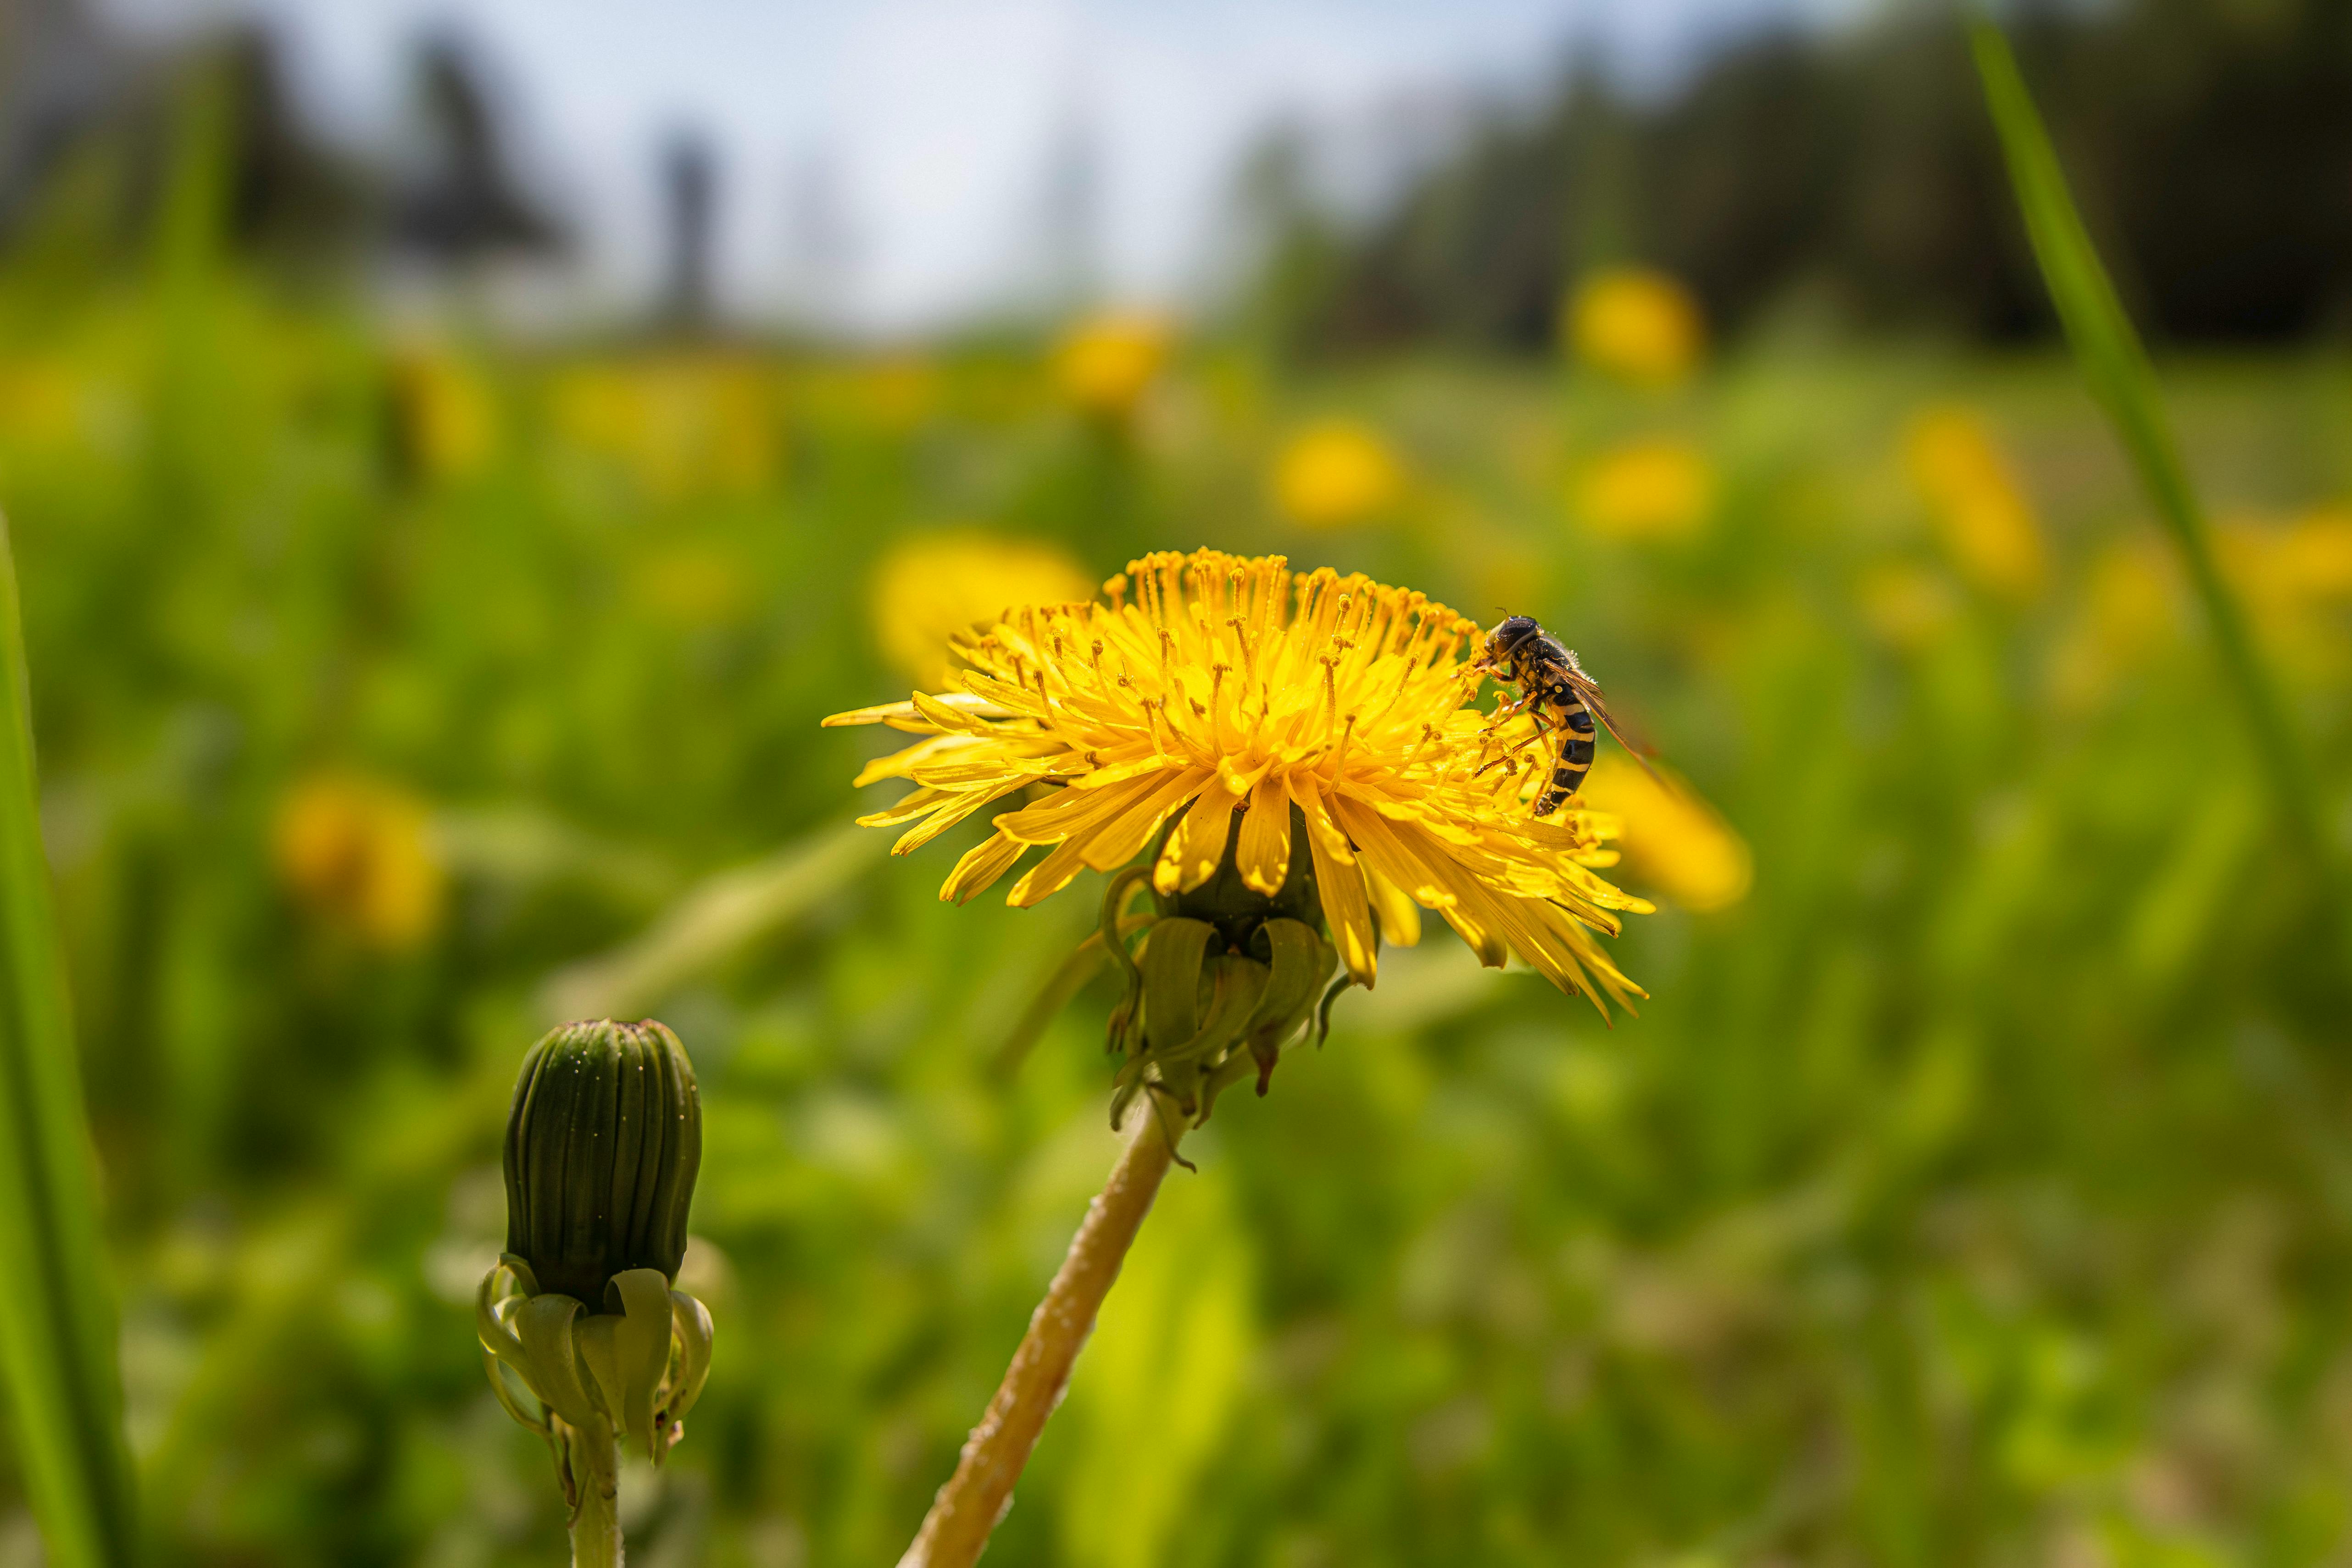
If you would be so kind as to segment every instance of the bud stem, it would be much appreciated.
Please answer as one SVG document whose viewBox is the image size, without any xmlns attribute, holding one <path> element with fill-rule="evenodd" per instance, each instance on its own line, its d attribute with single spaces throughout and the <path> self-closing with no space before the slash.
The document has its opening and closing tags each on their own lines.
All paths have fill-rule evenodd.
<svg viewBox="0 0 2352 1568">
<path fill-rule="evenodd" d="M 1147 1100 L 1137 1128 L 1101 1193 L 1095 1198 L 980 1424 L 971 1431 L 952 1478 L 943 1486 L 898 1568 L 971 1568 L 1011 1501 L 1013 1489 L 1049 1415 L 1063 1396 L 1072 1368 L 1171 1161 L 1182 1129 L 1164 1120 Z"/>
<path fill-rule="evenodd" d="M 579 1505 L 572 1525 L 572 1568 L 621 1568 L 624 1554 L 622 1531 L 617 1512 L 618 1443 L 609 1426 L 599 1420 L 591 1428 L 574 1433 L 571 1451 L 583 1467 L 577 1478 Z"/>
</svg>

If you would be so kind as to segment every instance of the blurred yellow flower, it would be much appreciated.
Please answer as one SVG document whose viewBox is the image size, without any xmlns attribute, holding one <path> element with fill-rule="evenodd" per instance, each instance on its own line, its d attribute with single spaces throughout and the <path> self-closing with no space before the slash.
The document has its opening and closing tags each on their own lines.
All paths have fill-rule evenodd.
<svg viewBox="0 0 2352 1568">
<path fill-rule="evenodd" d="M 995 832 L 958 862 L 939 896 L 961 903 L 1003 879 L 1033 846 L 1050 849 L 1006 895 L 1015 908 L 1044 901 L 1087 869 L 1114 871 L 1143 853 L 1171 820 L 1150 881 L 1164 897 L 1204 887 L 1235 845 L 1233 863 L 1244 888 L 1269 898 L 1290 882 L 1295 858 L 1311 852 L 1313 891 L 1341 960 L 1360 985 L 1374 982 L 1380 934 L 1404 946 L 1421 939 L 1420 908 L 1437 910 L 1490 968 L 1516 954 L 1563 990 L 1623 1004 L 1638 994 L 1595 938 L 1619 931 L 1616 910 L 1649 909 L 1592 873 L 1611 860 L 1604 826 L 1573 805 L 1556 822 L 1529 816 L 1535 770 L 1480 767 L 1534 731 L 1524 717 L 1497 731 L 1475 705 L 1481 627 L 1421 595 L 1328 570 L 1294 574 L 1281 556 L 1240 557 L 1207 550 L 1148 555 L 1102 586 L 1108 601 L 1021 605 L 995 626 L 957 638 L 964 660 L 941 694 L 834 715 L 825 724 L 885 724 L 922 739 L 866 766 L 859 784 L 905 778 L 914 790 L 862 824 L 908 827 L 896 852 L 909 853 L 992 803 L 1045 784 L 1045 797 L 994 817 Z"/>
<path fill-rule="evenodd" d="M 1639 385 L 1669 386 L 1685 379 L 1696 366 L 1705 348 L 1705 329 L 1699 306 L 1688 290 L 1670 275 L 1649 268 L 1610 268 L 1588 275 L 1574 288 L 1562 318 L 1566 347 L 1592 367 Z"/>
<path fill-rule="evenodd" d="M 1108 312 L 1084 320 L 1069 331 L 1057 346 L 1054 359 L 1055 376 L 1066 397 L 1081 409 L 1098 416 L 1119 417 L 1129 414 L 1166 363 L 1173 340 L 1172 325 L 1162 316 L 1140 312 Z"/>
<path fill-rule="evenodd" d="M 1881 640 L 1905 652 L 1917 652 L 1941 640 L 1957 622 L 1961 605 L 1946 577 L 1906 563 L 1882 563 L 1866 569 L 1856 583 L 1856 596 L 1864 623 Z"/>
<path fill-rule="evenodd" d="M 2352 602 L 2352 508 L 2334 507 L 2312 510 L 2284 525 L 2264 519 L 2231 519 L 2216 530 L 2221 563 L 2244 600 L 2250 616 L 2271 647 L 2291 666 L 2306 674 L 2333 673 L 2352 648 L 2336 612 Z"/>
<path fill-rule="evenodd" d="M 753 491 L 772 481 L 780 466 L 777 401 L 770 376 L 751 362 L 719 356 L 687 356 L 636 363 L 576 366 L 559 376 L 552 390 L 554 423 L 564 437 L 581 448 L 617 459 L 650 498 L 663 502 Z"/>
<path fill-rule="evenodd" d="M 494 455 L 499 437 L 498 409 L 488 387 L 464 362 L 446 353 L 425 348 L 412 348 L 394 354 L 389 366 L 392 430 L 397 465 L 404 473 L 429 482 L 459 480 L 479 472 Z"/>
<path fill-rule="evenodd" d="M 2178 626 L 2170 558 L 2152 541 L 2107 545 L 2092 563 L 2074 622 L 2053 650 L 2050 679 L 2053 700 L 2062 710 L 2080 712 L 2103 701 L 2126 676 L 2143 668 L 2170 646 Z"/>
<path fill-rule="evenodd" d="M 1577 511 L 1589 530 L 1605 537 L 1626 541 L 1685 541 L 1699 533 L 1710 519 L 1716 497 L 1715 472 L 1705 453 L 1693 443 L 1670 437 L 1631 442 L 1602 457 L 1584 472 L 1576 489 Z"/>
<path fill-rule="evenodd" d="M 1312 528 L 1339 527 L 1368 521 L 1392 507 L 1402 496 L 1405 478 L 1401 463 L 1378 433 L 1360 422 L 1335 418 L 1319 421 L 1300 430 L 1286 445 L 1276 459 L 1272 486 L 1276 505 L 1289 519 Z"/>
<path fill-rule="evenodd" d="M 919 426 L 933 414 L 940 398 L 940 378 L 937 368 L 927 360 L 911 354 L 898 354 L 861 366 L 853 380 L 860 412 L 874 424 L 889 431 L 903 432 Z"/>
<path fill-rule="evenodd" d="M 1910 422 L 1904 437 L 1904 457 L 1912 480 L 1930 510 L 1946 549 L 1963 575 L 1974 586 L 2014 604 L 2038 596 L 2045 584 L 2049 566 L 2038 520 L 2012 469 L 1983 420 L 1974 411 L 1956 405 L 1940 405 L 1922 411 Z"/>
<path fill-rule="evenodd" d="M 2284 578 L 2308 597 L 2339 603 L 2352 599 L 2352 505 L 2340 504 L 2310 511 L 2299 519 L 2277 545 L 2275 565 Z"/>
<path fill-rule="evenodd" d="M 1698 913 L 1714 912 L 1740 902 L 1752 884 L 1752 855 L 1746 842 L 1706 801 L 1678 777 L 1664 784 L 1614 750 L 1599 757 L 1578 795 L 1586 807 L 1617 819 L 1618 843 L 1628 880 L 1648 885 L 1682 907 Z"/>
<path fill-rule="evenodd" d="M 975 531 L 954 531 L 914 537 L 897 545 L 883 557 L 873 576 L 869 603 L 876 639 L 886 660 L 920 689 L 940 690 L 949 680 L 951 639 L 979 625 L 992 623 L 1013 605 L 1082 601 L 1093 597 L 1095 583 L 1064 550 L 1042 542 L 995 537 Z"/>
<path fill-rule="evenodd" d="M 273 857 L 279 881 L 299 905 L 320 922 L 382 952 L 401 952 L 416 949 L 438 929 L 445 903 L 446 874 L 432 840 L 428 813 L 423 802 L 394 783 L 352 774 L 321 773 L 299 782 L 281 799 L 273 826 Z"/>
<path fill-rule="evenodd" d="M 0 444 L 47 451 L 62 450 L 86 444 L 93 429 L 95 406 L 103 390 L 81 369 L 67 360 L 28 361 L 0 362 Z"/>
</svg>

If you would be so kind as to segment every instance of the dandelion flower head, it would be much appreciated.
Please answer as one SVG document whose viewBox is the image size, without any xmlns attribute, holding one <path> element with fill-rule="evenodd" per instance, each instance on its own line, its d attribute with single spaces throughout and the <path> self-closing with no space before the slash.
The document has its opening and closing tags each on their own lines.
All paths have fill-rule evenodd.
<svg viewBox="0 0 2352 1568">
<path fill-rule="evenodd" d="M 1929 408 L 1914 418 L 1904 435 L 1904 458 L 1913 481 L 1932 512 L 1945 546 L 1964 576 L 1978 587 L 2012 603 L 2026 603 L 2040 594 L 2049 573 L 2039 521 L 2014 472 L 1983 420 L 1967 407 L 1945 405 Z"/>
<path fill-rule="evenodd" d="M 1959 621 L 1961 606 L 1950 583 L 1941 574 L 1908 562 L 1883 562 L 1864 570 L 1855 584 L 1855 596 L 1865 625 L 1884 643 L 1906 653 L 1919 653 L 1938 644 Z"/>
<path fill-rule="evenodd" d="M 1681 542 L 1701 533 L 1715 505 L 1715 473 L 1705 454 L 1693 443 L 1671 438 L 1634 441 L 1606 455 L 1582 476 L 1577 498 L 1579 511 L 1589 529 L 1604 537 L 1631 542 Z"/>
<path fill-rule="evenodd" d="M 1337 528 L 1366 521 L 1392 507 L 1403 490 L 1403 468 L 1377 431 L 1353 420 L 1329 419 L 1302 429 L 1283 449 L 1273 473 L 1273 489 L 1277 507 L 1293 520 L 1310 528 Z"/>
<path fill-rule="evenodd" d="M 979 531 L 951 530 L 911 537 L 891 549 L 877 566 L 870 586 L 869 609 L 877 643 L 890 665 L 917 684 L 937 690 L 949 679 L 952 637 L 979 625 L 992 623 L 1007 605 L 1063 601 L 1087 596 L 1092 583 L 1076 561 L 1058 547 L 1041 541 L 993 536 Z"/>
<path fill-rule="evenodd" d="M 1705 328 L 1697 303 L 1686 289 L 1670 275 L 1646 268 L 1610 268 L 1595 272 L 1580 282 L 1570 300 L 1562 324 L 1568 346 L 1586 363 L 1630 383 L 1664 388 L 1683 381 L 1695 368 L 1705 348 Z"/>
<path fill-rule="evenodd" d="M 401 786 L 383 779 L 322 773 L 299 782 L 279 803 L 273 826 L 272 855 L 280 882 L 300 905 L 330 927 L 355 937 L 371 949 L 390 954 L 421 947 L 438 927 L 445 902 L 445 872 L 433 843 L 429 814 L 424 803 Z"/>
<path fill-rule="evenodd" d="M 1164 366 L 1174 334 L 1166 319 L 1147 313 L 1116 312 L 1098 315 L 1081 321 L 1061 341 L 1055 356 L 1055 375 L 1067 400 L 1087 412 L 1113 418 L 1127 416 Z"/>
<path fill-rule="evenodd" d="M 1374 983 L 1379 942 L 1417 942 L 1423 909 L 1440 913 L 1490 967 L 1515 954 L 1564 989 L 1624 1003 L 1642 993 L 1609 960 L 1595 934 L 1618 931 L 1617 910 L 1649 909 L 1595 874 L 1612 861 L 1607 819 L 1570 805 L 1557 820 L 1533 820 L 1528 805 L 1545 760 L 1541 743 L 1508 754 L 1531 731 L 1523 716 L 1495 725 L 1477 709 L 1479 626 L 1423 595 L 1332 572 L 1292 573 L 1282 557 L 1246 558 L 1206 551 L 1150 554 L 1106 584 L 1097 600 L 1026 605 L 955 640 L 961 664 L 939 692 L 829 718 L 827 725 L 882 724 L 922 738 L 866 767 L 857 783 L 906 779 L 913 791 L 862 824 L 910 826 L 895 848 L 906 854 L 997 801 L 1025 795 L 950 873 L 940 896 L 961 903 L 999 881 L 1033 847 L 1047 851 L 1013 884 L 1008 903 L 1031 906 L 1067 886 L 1082 870 L 1114 871 L 1160 842 L 1150 880 L 1163 898 L 1196 889 L 1216 875 L 1229 850 L 1247 889 L 1270 898 L 1283 888 L 1295 856 L 1307 855 L 1330 939 L 1357 983 Z"/>
<path fill-rule="evenodd" d="M 404 461 L 420 476 L 436 481 L 461 480 L 480 472 L 494 457 L 499 437 L 499 411 L 490 389 L 463 361 L 448 353 L 415 347 L 394 356 L 389 371 L 397 438 Z"/>
</svg>

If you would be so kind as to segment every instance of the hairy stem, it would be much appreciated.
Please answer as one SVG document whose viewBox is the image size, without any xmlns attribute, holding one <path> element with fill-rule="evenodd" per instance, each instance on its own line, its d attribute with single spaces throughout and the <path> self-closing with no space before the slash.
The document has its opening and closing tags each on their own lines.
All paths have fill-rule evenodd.
<svg viewBox="0 0 2352 1568">
<path fill-rule="evenodd" d="M 570 1450 L 579 1468 L 575 1477 L 580 1502 L 571 1526 L 573 1568 L 621 1568 L 624 1554 L 622 1531 L 617 1513 L 618 1445 L 609 1426 L 601 1420 L 573 1436 Z"/>
<path fill-rule="evenodd" d="M 1162 1121 L 1147 1100 L 1135 1119 L 1138 1126 L 1101 1193 L 1095 1198 L 986 1411 L 964 1446 L 955 1473 L 940 1489 L 898 1568 L 967 1568 L 977 1560 L 1011 1500 L 1013 1487 L 1048 1417 L 1061 1398 L 1077 1356 L 1173 1157 L 1181 1129 Z"/>
</svg>

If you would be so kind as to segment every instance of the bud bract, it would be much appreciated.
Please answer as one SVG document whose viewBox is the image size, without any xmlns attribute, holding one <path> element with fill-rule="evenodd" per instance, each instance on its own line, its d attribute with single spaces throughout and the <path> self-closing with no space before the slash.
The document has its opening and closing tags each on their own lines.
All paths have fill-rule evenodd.
<svg viewBox="0 0 2352 1568">
<path fill-rule="evenodd" d="M 701 1113 L 693 1069 L 676 1035 L 657 1021 L 626 1024 L 604 1020 L 562 1025 L 541 1038 L 525 1058 L 505 1136 L 504 1170 L 509 1212 L 508 1252 L 530 1266 L 538 1291 L 573 1297 L 592 1313 L 623 1309 L 606 1301 L 607 1283 L 627 1270 L 651 1268 L 674 1282 L 685 1252 L 688 1208 L 701 1153 Z"/>
<path fill-rule="evenodd" d="M 1311 860 L 1304 852 L 1294 854 L 1281 887 L 1271 896 L 1249 889 L 1234 863 L 1242 815 L 1235 814 L 1223 860 L 1214 876 L 1192 890 L 1159 899 L 1159 914 L 1144 925 L 1140 955 L 1129 957 L 1118 926 L 1128 891 L 1147 874 L 1139 869 L 1115 877 L 1106 895 L 1103 944 L 1128 973 L 1128 995 L 1112 1016 L 1111 1047 L 1126 1057 L 1114 1094 L 1112 1114 L 1116 1125 L 1136 1094 L 1149 1089 L 1188 1121 L 1205 1120 L 1223 1089 L 1253 1075 L 1263 1095 L 1282 1049 L 1307 1024 L 1339 963 L 1336 950 L 1327 940 Z M 1304 845 L 1307 829 L 1293 805 L 1292 843 Z"/>
</svg>

